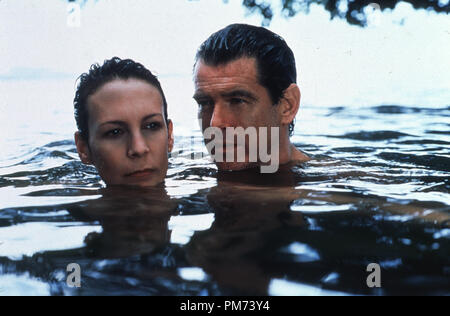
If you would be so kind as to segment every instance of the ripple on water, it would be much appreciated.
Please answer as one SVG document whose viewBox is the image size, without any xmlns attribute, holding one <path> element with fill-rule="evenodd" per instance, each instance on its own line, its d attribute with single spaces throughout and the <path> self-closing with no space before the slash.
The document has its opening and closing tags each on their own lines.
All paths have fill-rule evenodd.
<svg viewBox="0 0 450 316">
<path fill-rule="evenodd" d="M 95 190 L 103 185 L 94 168 L 80 164 L 73 140 L 47 137 L 42 146 L 32 146 L 23 139 L 7 143 L 18 148 L 0 162 L 0 292 L 51 295 L 55 275 L 59 274 L 58 280 L 64 280 L 65 269 L 55 265 L 77 260 L 84 266 L 87 293 L 100 294 L 204 294 L 212 293 L 290 295 L 318 295 L 378 294 L 365 286 L 366 267 L 369 262 L 379 262 L 387 275 L 382 294 L 423 293 L 448 293 L 449 267 L 449 217 L 450 159 L 446 153 L 450 143 L 447 118 L 450 108 L 431 108 L 384 105 L 376 107 L 353 109 L 349 107 L 308 108 L 309 121 L 299 124 L 294 139 L 296 145 L 314 156 L 312 161 L 295 169 L 295 175 L 288 189 L 269 183 L 241 183 L 227 191 L 213 164 L 206 159 L 195 159 L 204 149 L 197 132 L 176 138 L 179 152 L 171 157 L 166 185 L 169 199 L 176 204 L 173 212 L 154 218 L 141 215 L 152 211 L 155 204 L 145 197 L 114 204 Z M 70 206 L 86 206 L 91 198 L 96 219 L 78 219 L 76 212 L 68 211 Z M 117 250 L 119 243 L 124 244 L 128 254 L 115 259 L 108 258 L 109 251 Z M 169 240 L 156 243 L 150 237 L 152 232 Z M 105 222 L 125 231 L 105 230 Z M 100 246 L 97 261 L 89 256 Z M 134 253 L 144 244 L 145 252 Z M 140 213 L 138 224 L 133 217 Z M 102 217 L 102 206 L 108 216 Z"/>
<path fill-rule="evenodd" d="M 396 152 L 383 152 L 377 155 L 377 156 L 387 161 L 393 161 L 412 165 L 413 166 L 424 166 L 434 170 L 450 172 L 450 158 L 438 155 L 423 155 L 407 154 Z"/>
<path fill-rule="evenodd" d="M 384 130 L 386 131 L 363 131 L 357 132 L 347 133 L 343 135 L 331 136 L 327 136 L 329 137 L 340 138 L 344 138 L 362 141 L 382 141 L 401 138 L 402 137 L 413 137 L 413 135 L 408 134 L 400 132 L 394 131 Z"/>
<path fill-rule="evenodd" d="M 4 241 L 1 247 L 1 256 L 15 260 L 19 260 L 24 256 L 32 256 L 37 253 L 48 251 L 74 249 L 83 247 L 85 238 L 88 233 L 95 232 L 102 232 L 101 226 L 95 225 L 87 225 L 83 223 L 53 222 L 28 222 L 12 226 L 0 228 L 0 240 Z"/>
</svg>

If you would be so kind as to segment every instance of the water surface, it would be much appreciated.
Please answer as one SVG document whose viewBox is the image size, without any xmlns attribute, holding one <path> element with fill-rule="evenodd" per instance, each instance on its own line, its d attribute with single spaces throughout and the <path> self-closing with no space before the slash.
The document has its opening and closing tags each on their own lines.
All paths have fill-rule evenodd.
<svg viewBox="0 0 450 316">
<path fill-rule="evenodd" d="M 450 294 L 450 203 L 449 192 L 450 158 L 448 152 L 450 141 L 450 107 L 432 107 L 389 105 L 356 108 L 351 106 L 327 107 L 304 106 L 299 115 L 293 140 L 296 146 L 312 156 L 314 160 L 272 175 L 256 175 L 251 173 L 221 174 L 207 158 L 194 158 L 204 151 L 199 132 L 179 123 L 177 128 L 191 131 L 183 134 L 177 133 L 175 149 L 178 155 L 170 159 L 170 168 L 165 187 L 148 189 L 105 188 L 94 169 L 80 164 L 72 137 L 72 111 L 55 104 L 43 108 L 42 118 L 31 119 L 25 110 L 15 115 L 1 144 L 0 169 L 0 294 L 53 295 L 275 295 L 339 295 Z M 82 285 L 78 290 L 66 285 L 66 266 L 73 262 L 81 265 Z M 368 263 L 378 263 L 381 267 L 382 287 L 371 289 L 366 284 Z"/>
</svg>

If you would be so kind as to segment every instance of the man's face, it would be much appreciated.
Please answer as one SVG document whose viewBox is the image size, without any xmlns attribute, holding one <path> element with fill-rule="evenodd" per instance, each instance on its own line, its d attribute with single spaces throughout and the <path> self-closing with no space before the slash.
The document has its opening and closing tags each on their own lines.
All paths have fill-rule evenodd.
<svg viewBox="0 0 450 316">
<path fill-rule="evenodd" d="M 199 119 L 202 125 L 203 132 L 209 127 L 220 128 L 223 132 L 225 144 L 225 128 L 230 127 L 244 127 L 242 128 L 255 127 L 258 132 L 260 127 L 280 127 L 280 118 L 276 106 L 274 106 L 266 88 L 259 84 L 256 59 L 243 57 L 224 65 L 210 66 L 199 60 L 194 70 L 194 77 L 195 91 L 194 98 L 199 106 Z M 248 141 L 246 141 L 246 153 L 245 162 L 215 162 L 220 170 L 240 170 L 256 166 L 258 163 L 249 162 L 248 151 Z"/>
<path fill-rule="evenodd" d="M 163 109 L 163 102 L 161 94 L 155 87 L 144 81 L 136 79 L 115 80 L 106 84 L 88 98 L 89 128 L 89 147 L 82 141 L 77 141 L 77 147 L 83 162 L 93 164 L 107 185 L 126 185 L 153 186 L 163 181 L 166 175 L 168 164 L 168 152 L 172 146 L 172 124 L 166 125 Z"/>
</svg>

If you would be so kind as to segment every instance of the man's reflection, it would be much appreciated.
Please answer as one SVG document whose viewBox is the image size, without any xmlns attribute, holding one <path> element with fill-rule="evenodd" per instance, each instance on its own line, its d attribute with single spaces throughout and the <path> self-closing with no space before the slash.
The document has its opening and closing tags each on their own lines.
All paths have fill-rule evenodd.
<svg viewBox="0 0 450 316">
<path fill-rule="evenodd" d="M 207 196 L 208 202 L 215 214 L 215 221 L 209 230 L 195 233 L 191 240 L 186 247 L 187 257 L 192 265 L 200 266 L 225 290 L 229 289 L 231 293 L 259 295 L 267 295 L 270 281 L 275 276 L 266 270 L 264 256 L 271 251 L 279 248 L 279 240 L 272 240 L 272 236 L 279 236 L 283 229 L 287 228 L 291 229 L 300 228 L 305 225 L 302 214 L 290 211 L 290 203 L 299 197 L 293 187 L 285 184 L 291 184 L 293 174 L 285 173 L 273 178 L 272 186 L 258 185 L 257 174 L 252 177 L 243 177 L 239 174 L 223 173 L 218 176 L 218 185 L 210 190 Z M 268 179 L 267 174 L 263 179 Z"/>
</svg>

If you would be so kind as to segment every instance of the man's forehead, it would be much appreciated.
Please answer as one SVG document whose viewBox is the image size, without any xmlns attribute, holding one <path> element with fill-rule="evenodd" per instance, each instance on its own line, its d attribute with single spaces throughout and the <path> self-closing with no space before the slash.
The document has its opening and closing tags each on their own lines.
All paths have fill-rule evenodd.
<svg viewBox="0 0 450 316">
<path fill-rule="evenodd" d="M 203 60 L 199 60 L 196 65 L 194 71 L 194 78 L 195 84 L 202 81 L 223 79 L 224 81 L 231 80 L 245 80 L 257 82 L 258 75 L 257 71 L 257 67 L 256 58 L 242 57 L 224 64 L 214 65 L 207 64 Z"/>
</svg>

